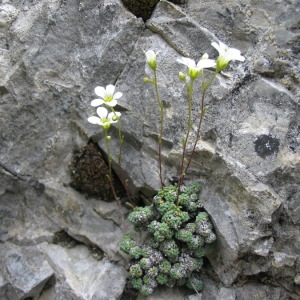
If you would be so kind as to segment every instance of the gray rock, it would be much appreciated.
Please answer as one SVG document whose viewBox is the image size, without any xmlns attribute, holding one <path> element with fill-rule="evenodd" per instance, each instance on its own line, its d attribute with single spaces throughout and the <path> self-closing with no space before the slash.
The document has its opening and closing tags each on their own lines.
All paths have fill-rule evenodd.
<svg viewBox="0 0 300 300">
<path fill-rule="evenodd" d="M 40 247 L 47 255 L 52 266 L 62 277 L 58 286 L 53 287 L 51 293 L 57 295 L 55 296 L 60 297 L 61 289 L 67 289 L 66 286 L 76 295 L 76 299 L 101 299 L 106 300 L 119 298 L 123 291 L 127 274 L 124 268 L 106 259 L 99 261 L 95 260 L 86 246 L 82 245 L 78 245 L 73 248 L 69 249 L 61 247 L 58 245 L 41 244 Z M 49 298 L 50 291 L 40 298 L 45 299 Z"/>
<path fill-rule="evenodd" d="M 212 33 L 205 28 L 201 26 L 195 20 L 190 18 L 179 8 L 167 1 L 160 1 L 157 6 L 151 18 L 147 23 L 147 27 L 153 32 L 158 34 L 173 48 L 179 53 L 184 56 L 199 60 L 202 54 L 207 53 L 210 55 L 215 54 L 214 48 L 211 47 L 211 41 L 216 38 Z"/>
<path fill-rule="evenodd" d="M 243 286 L 243 288 L 237 288 L 236 291 L 236 297 L 239 299 L 247 300 L 254 299 L 271 299 L 277 300 L 284 299 L 288 299 L 288 293 L 279 288 L 273 288 L 263 285 L 248 283 Z"/>
<path fill-rule="evenodd" d="M 297 1 L 291 1 L 287 2 L 270 0 L 262 2 L 257 1 L 249 3 L 249 1 L 231 2 L 221 3 L 217 1 L 204 2 L 200 3 L 196 0 L 189 0 L 185 7 L 185 12 L 191 17 L 196 20 L 201 20 L 201 25 L 216 34 L 218 38 L 232 46 L 239 48 L 245 53 L 249 50 L 250 61 L 255 63 L 253 65 L 253 70 L 267 77 L 273 77 L 295 93 L 299 95 L 299 70 L 297 63 L 299 52 L 295 43 L 297 39 L 298 17 L 296 11 L 298 10 Z"/>
<path fill-rule="evenodd" d="M 8 299 L 18 300 L 39 295 L 47 281 L 55 274 L 53 270 L 40 252 L 36 251 L 35 247 L 23 248 L 11 247 L 6 249 L 1 249 L 1 268 L 3 273 L 2 276 L 6 279 L 7 285 L 7 289 L 6 294 Z"/>
<path fill-rule="evenodd" d="M 151 300 L 157 300 L 155 299 L 166 300 L 170 299 L 179 300 L 184 299 L 184 293 L 181 291 L 177 289 L 173 289 L 164 287 L 165 288 L 157 288 L 151 295 L 147 297 L 140 295 L 138 296 L 137 300 L 146 300 L 144 299 Z"/>
<path fill-rule="evenodd" d="M 0 27 L 6 27 L 10 25 L 17 17 L 19 12 L 15 7 L 7 3 L 4 3 L 0 5 Z"/>
<path fill-rule="evenodd" d="M 65 228 L 66 232 L 75 239 L 88 245 L 94 245 L 98 247 L 110 257 L 111 259 L 118 260 L 123 256 L 121 251 L 118 248 L 118 244 L 123 234 L 120 227 L 125 226 L 125 221 L 122 220 L 124 212 L 119 211 L 116 202 L 111 208 L 111 213 L 108 213 L 101 215 L 101 207 L 103 202 L 97 201 L 90 201 L 87 203 L 79 193 L 69 188 L 62 188 L 61 186 L 54 183 L 49 184 L 46 189 L 46 193 L 49 203 L 45 213 L 57 224 L 59 224 L 60 228 Z M 118 221 L 115 220 L 118 216 Z"/>
<path fill-rule="evenodd" d="M 202 139 L 197 147 L 187 180 L 202 181 L 203 187 L 201 197 L 214 225 L 217 236 L 217 249 L 208 257 L 210 264 L 203 272 L 205 286 L 201 295 L 192 295 L 202 299 L 280 299 L 299 298 L 299 176 L 300 172 L 299 97 L 299 22 L 297 1 L 230 1 L 225 3 L 188 0 L 180 7 L 163 0 L 159 2 L 152 16 L 146 24 L 126 10 L 120 0 L 105 0 L 100 3 L 90 0 L 80 2 L 52 0 L 34 1 L 4 0 L 0 6 L 0 173 L 0 225 L 1 257 L 11 257 L 6 262 L 11 266 L 0 277 L 0 298 L 37 297 L 41 293 L 40 299 L 104 299 L 111 296 L 107 287 L 114 283 L 113 296 L 117 299 L 121 295 L 126 276 L 124 268 L 129 259 L 117 248 L 123 230 L 132 230 L 126 219 L 127 209 L 119 211 L 115 203 L 104 203 L 98 199 L 89 199 L 69 187 L 70 177 L 68 165 L 74 151 L 79 151 L 92 137 L 104 151 L 105 145 L 100 128 L 87 123 L 87 117 L 96 113 L 89 103 L 95 97 L 93 90 L 95 86 L 113 84 L 124 94 L 116 108 L 122 112 L 122 128 L 124 133 L 123 164 L 130 188 L 134 196 L 149 200 L 159 187 L 157 156 L 159 127 L 158 112 L 153 86 L 144 83 L 142 79 L 153 75 L 145 63 L 145 50 L 158 51 L 159 91 L 166 109 L 165 129 L 163 139 L 163 170 L 166 185 L 169 178 L 178 176 L 181 154 L 181 143 L 186 130 L 186 90 L 177 73 L 186 69 L 175 60 L 185 54 L 197 60 L 207 51 L 213 59 L 218 54 L 210 45 L 211 41 L 219 39 L 233 47 L 240 48 L 247 61 L 243 63 L 232 62 L 225 74 L 217 78 L 205 99 L 207 110 L 202 129 Z M 64 232 L 76 244 L 72 249 L 52 244 L 58 232 Z M 158 289 L 154 294 L 157 299 L 177 297 L 183 299 L 185 294 L 174 290 L 165 291 Z M 116 140 L 117 129 L 111 128 L 113 167 L 117 165 L 118 144 Z M 96 261 L 90 252 L 93 247 L 106 255 L 108 259 Z M 18 256 L 22 271 L 28 270 L 28 281 L 20 280 L 16 260 Z M 194 105 L 199 108 L 201 88 L 199 83 L 195 87 Z M 56 281 L 46 290 L 44 283 L 55 274 Z M 35 259 L 28 254 L 28 249 L 37 254 Z M 37 269 L 38 261 L 45 266 L 43 270 Z M 9 249 L 15 249 L 17 255 L 13 256 Z M 196 123 L 190 135 L 195 136 Z M 81 290 L 80 282 L 84 282 L 85 288 Z M 213 73 L 209 70 L 205 73 L 209 76 Z"/>
<path fill-rule="evenodd" d="M 1 273 L 0 275 L 0 299 L 3 300 L 7 299 L 7 293 L 6 295 L 7 287 L 7 283 L 5 279 Z"/>
<path fill-rule="evenodd" d="M 294 266 L 296 258 L 295 256 L 288 255 L 285 253 L 281 253 L 277 252 L 273 254 L 274 258 L 272 263 L 275 268 L 280 268 L 284 266 L 288 266 L 290 267 Z"/>
</svg>

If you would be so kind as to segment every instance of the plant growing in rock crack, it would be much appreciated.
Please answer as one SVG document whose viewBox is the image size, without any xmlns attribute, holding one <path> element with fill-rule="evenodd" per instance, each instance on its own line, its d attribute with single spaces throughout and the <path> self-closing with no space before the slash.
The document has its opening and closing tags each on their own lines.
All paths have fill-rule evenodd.
<svg viewBox="0 0 300 300">
<path fill-rule="evenodd" d="M 108 157 L 108 163 L 109 171 L 108 178 L 114 198 L 120 208 L 120 203 L 116 193 L 112 178 L 112 160 L 110 148 L 110 144 L 111 136 L 108 135 L 108 131 L 112 123 L 118 123 L 119 145 L 119 149 L 118 160 L 121 178 L 122 183 L 126 190 L 129 201 L 132 202 L 127 183 L 125 179 L 124 172 L 121 164 L 122 150 L 122 145 L 124 138 L 122 133 L 120 119 L 121 113 L 114 110 L 114 108 L 117 104 L 118 99 L 122 97 L 123 94 L 120 92 L 115 92 L 115 85 L 107 85 L 106 88 L 99 86 L 95 87 L 95 94 L 100 97 L 96 99 L 91 102 L 91 106 L 98 107 L 97 110 L 98 117 L 94 116 L 88 118 L 88 122 L 94 124 L 99 125 L 103 128 L 105 139 L 106 149 Z M 108 108 L 110 111 L 109 113 Z"/>
<path fill-rule="evenodd" d="M 213 42 L 212 46 L 218 50 L 220 56 L 215 60 L 209 59 L 206 52 L 197 63 L 189 58 L 183 57 L 177 60 L 178 63 L 183 64 L 187 67 L 187 73 L 179 72 L 179 79 L 184 82 L 187 92 L 187 102 L 188 110 L 186 134 L 182 141 L 182 153 L 177 184 L 165 186 L 163 177 L 162 162 L 162 144 L 164 124 L 165 109 L 159 94 L 159 90 L 157 74 L 157 54 L 152 50 L 146 51 L 146 60 L 153 73 L 153 78 L 145 78 L 144 81 L 153 84 L 160 115 L 160 129 L 158 137 L 158 153 L 159 175 L 161 187 L 150 206 L 140 207 L 135 207 L 129 215 L 129 219 L 136 231 L 147 231 L 147 238 L 145 243 L 139 244 L 128 234 L 124 235 L 120 245 L 121 250 L 133 257 L 133 261 L 129 269 L 129 276 L 132 287 L 136 289 L 146 296 L 151 294 L 157 285 L 175 286 L 185 286 L 197 291 L 202 291 L 203 283 L 199 277 L 199 272 L 203 264 L 203 257 L 213 250 L 212 246 L 216 238 L 212 224 L 207 213 L 203 208 L 203 204 L 199 197 L 201 187 L 198 182 L 187 186 L 183 184 L 184 180 L 189 168 L 201 135 L 201 127 L 206 110 L 204 105 L 206 93 L 218 74 L 224 70 L 232 60 L 244 61 L 245 57 L 241 56 L 240 51 L 234 48 L 230 48 L 221 42 Z M 111 109 L 110 114 L 103 106 L 97 109 L 98 117 L 89 117 L 89 122 L 100 125 L 104 128 L 110 171 L 111 169 L 111 160 L 109 144 L 110 138 L 107 132 L 111 123 L 118 122 L 119 128 L 120 150 L 123 140 L 120 124 L 120 114 L 113 109 L 117 100 L 123 95 L 119 93 L 114 94 L 114 86 L 109 85 L 105 88 L 97 87 L 94 91 L 102 98 L 92 101 L 92 106 L 105 105 Z M 188 151 L 187 147 L 193 126 L 193 120 L 192 116 L 194 84 L 201 78 L 202 94 L 196 136 L 192 143 L 192 149 Z M 206 79 L 204 70 L 214 68 L 214 72 L 209 79 Z M 118 162 L 121 169 L 121 149 Z"/>
</svg>

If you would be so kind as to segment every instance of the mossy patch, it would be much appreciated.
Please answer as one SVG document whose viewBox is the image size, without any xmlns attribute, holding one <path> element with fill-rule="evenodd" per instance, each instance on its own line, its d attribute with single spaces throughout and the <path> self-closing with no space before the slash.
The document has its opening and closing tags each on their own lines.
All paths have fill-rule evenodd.
<svg viewBox="0 0 300 300">
<path fill-rule="evenodd" d="M 70 166 L 71 176 L 72 180 L 70 184 L 73 188 L 89 196 L 98 197 L 102 200 L 106 201 L 110 201 L 114 200 L 108 178 L 109 171 L 107 163 L 103 157 L 100 151 L 94 143 L 90 143 L 82 149 L 77 153 L 74 154 Z M 122 186 L 119 180 L 115 174 L 113 174 L 113 181 L 118 197 L 122 197 L 124 195 L 124 191 Z"/>
</svg>

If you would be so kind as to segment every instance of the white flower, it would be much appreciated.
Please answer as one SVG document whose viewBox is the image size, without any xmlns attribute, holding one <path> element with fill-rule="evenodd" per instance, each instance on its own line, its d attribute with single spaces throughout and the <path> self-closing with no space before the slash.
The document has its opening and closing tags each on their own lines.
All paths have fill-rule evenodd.
<svg viewBox="0 0 300 300">
<path fill-rule="evenodd" d="M 118 122 L 119 118 L 121 115 L 121 113 L 119 112 L 112 112 L 108 113 L 108 110 L 104 107 L 98 107 L 97 109 L 97 113 L 99 117 L 93 116 L 88 118 L 88 122 L 89 122 L 92 124 L 96 124 L 101 126 L 105 129 L 108 129 L 110 126 L 110 124 Z"/>
<path fill-rule="evenodd" d="M 244 61 L 245 59 L 246 58 L 242 56 L 240 50 L 233 48 L 228 47 L 228 46 L 221 42 L 220 41 L 218 45 L 216 42 L 212 42 L 211 45 L 219 52 L 219 56 L 217 60 L 217 70 L 218 72 L 222 70 L 227 67 L 228 63 L 232 60 Z"/>
<path fill-rule="evenodd" d="M 202 57 L 196 65 L 196 62 L 195 61 L 189 58 L 184 57 L 177 59 L 177 62 L 186 65 L 188 68 L 188 73 L 191 79 L 196 79 L 202 69 L 214 67 L 216 66 L 216 62 L 214 60 L 210 59 L 208 59 L 208 55 L 206 52 Z"/>
<path fill-rule="evenodd" d="M 157 62 L 156 57 L 157 53 L 156 53 L 152 50 L 148 50 L 146 53 L 146 59 L 148 63 L 148 64 L 152 70 L 156 70 L 157 66 Z"/>
<path fill-rule="evenodd" d="M 115 91 L 115 86 L 113 85 L 107 85 L 106 88 L 99 86 L 98 85 L 95 89 L 95 92 L 97 96 L 101 97 L 101 99 L 96 99 L 91 102 L 91 105 L 94 106 L 99 106 L 103 104 L 104 103 L 109 106 L 113 107 L 117 105 L 117 99 L 121 98 L 123 94 L 120 92 L 114 93 Z"/>
</svg>

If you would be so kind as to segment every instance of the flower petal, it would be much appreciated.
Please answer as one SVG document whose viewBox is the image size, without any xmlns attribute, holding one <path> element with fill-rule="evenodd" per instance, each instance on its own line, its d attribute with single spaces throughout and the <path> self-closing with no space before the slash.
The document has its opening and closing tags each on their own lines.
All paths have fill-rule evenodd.
<svg viewBox="0 0 300 300">
<path fill-rule="evenodd" d="M 184 57 L 180 57 L 182 58 L 177 59 L 177 62 L 185 65 L 189 68 L 192 68 L 196 66 L 196 65 L 195 61 L 189 58 Z"/>
<path fill-rule="evenodd" d="M 119 112 L 113 112 L 109 113 L 107 117 L 110 121 L 115 123 L 116 121 L 117 123 L 117 117 L 118 119 L 121 115 L 121 113 Z"/>
<path fill-rule="evenodd" d="M 216 66 L 216 62 L 214 60 L 210 59 L 202 59 L 197 63 L 197 67 L 201 69 L 214 67 Z"/>
<path fill-rule="evenodd" d="M 88 122 L 92 124 L 100 124 L 100 120 L 101 122 L 100 118 L 96 117 L 97 116 L 93 116 L 88 118 Z"/>
<path fill-rule="evenodd" d="M 245 60 L 245 57 L 241 56 L 240 52 L 241 54 L 240 50 L 233 48 L 229 48 L 228 59 L 232 60 L 236 60 L 243 61 Z"/>
<path fill-rule="evenodd" d="M 116 99 L 118 99 L 122 97 L 123 95 L 124 94 L 120 92 L 116 92 L 118 93 L 115 93 L 113 98 Z"/>
<path fill-rule="evenodd" d="M 112 107 L 116 106 L 117 104 L 117 100 L 115 99 L 112 100 L 108 102 L 105 102 L 106 105 Z"/>
<path fill-rule="evenodd" d="M 107 118 L 108 110 L 104 107 L 98 107 L 97 109 L 97 113 L 100 118 L 100 119 L 104 119 Z"/>
<path fill-rule="evenodd" d="M 220 55 L 220 51 L 221 51 L 219 46 L 220 45 L 215 42 L 212 42 L 211 44 L 219 53 Z"/>
<path fill-rule="evenodd" d="M 106 96 L 113 96 L 115 90 L 115 86 L 113 85 L 107 85 L 106 88 Z"/>
<path fill-rule="evenodd" d="M 148 50 L 146 53 L 146 58 L 148 62 L 156 59 L 156 53 L 152 50 Z"/>
<path fill-rule="evenodd" d="M 146 59 L 149 66 L 152 70 L 156 70 L 157 66 L 156 53 L 152 50 L 148 50 L 146 53 Z"/>
<path fill-rule="evenodd" d="M 219 48 L 222 54 L 222 55 L 227 51 L 229 50 L 229 47 L 225 44 L 223 42 L 219 41 Z"/>
<path fill-rule="evenodd" d="M 209 57 L 210 56 L 206 53 L 202 55 L 201 59 L 208 59 Z"/>
<path fill-rule="evenodd" d="M 104 101 L 102 100 L 104 99 L 96 99 L 91 102 L 91 106 L 95 107 L 98 106 L 102 105 Z"/>
<path fill-rule="evenodd" d="M 102 98 L 104 98 L 104 97 L 106 93 L 106 91 L 104 87 L 98 86 L 94 89 L 96 95 Z"/>
</svg>

